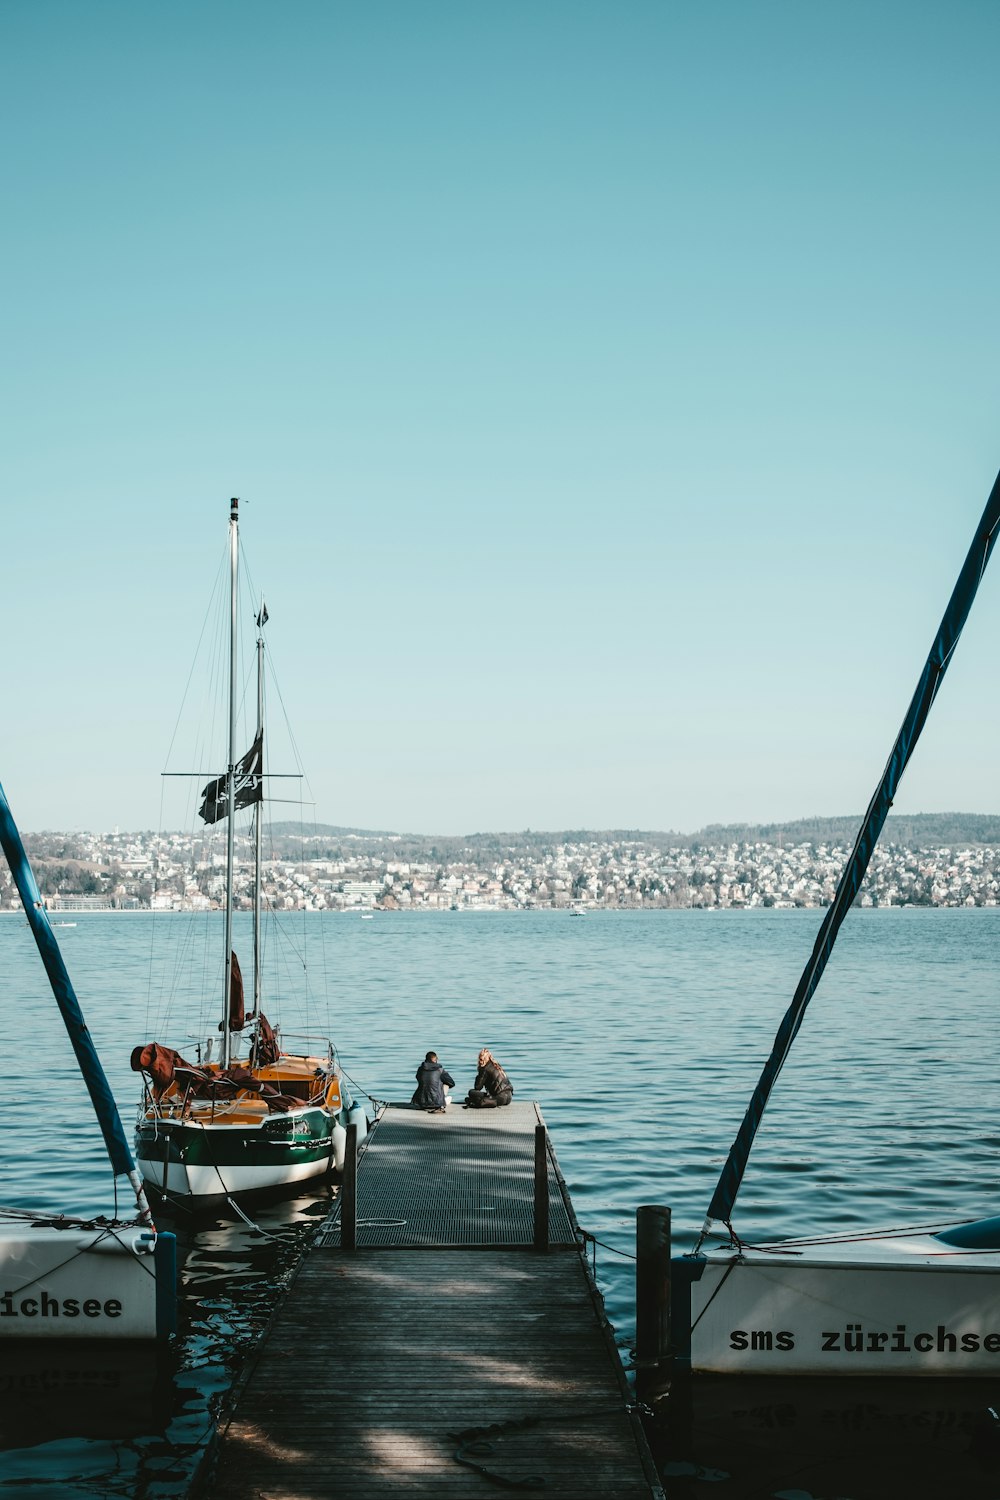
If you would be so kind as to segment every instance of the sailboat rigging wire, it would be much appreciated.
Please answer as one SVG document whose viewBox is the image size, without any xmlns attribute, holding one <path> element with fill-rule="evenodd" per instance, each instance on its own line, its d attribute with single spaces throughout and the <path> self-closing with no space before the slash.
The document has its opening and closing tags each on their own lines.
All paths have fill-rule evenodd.
<svg viewBox="0 0 1000 1500">
<path fill-rule="evenodd" d="M 22 1220 L 30 1224 L 43 1225 L 60 1229 L 74 1228 L 83 1229 L 109 1229 L 119 1226 L 126 1229 L 135 1229 L 134 1221 L 113 1220 L 109 1221 L 103 1216 L 87 1217 L 2 1206 L 0 1210 L 0 1219 Z"/>
<path fill-rule="evenodd" d="M 714 1290 L 695 1320 L 691 1325 L 692 1334 L 721 1291 L 733 1270 L 741 1260 L 741 1254 L 739 1250 L 732 1258 Z"/>
<path fill-rule="evenodd" d="M 166 761 L 169 763 L 184 712 L 196 665 L 199 658 L 210 619 L 218 607 L 218 599 L 224 569 L 228 562 L 228 546 L 223 552 L 216 575 L 216 582 L 209 598 L 195 650 L 192 658 L 184 691 L 182 695 L 173 732 L 168 747 Z"/>
<path fill-rule="evenodd" d="M 794 1250 L 816 1246 L 874 1242 L 887 1239 L 899 1239 L 940 1234 L 943 1230 L 959 1228 L 963 1225 L 977 1223 L 975 1220 L 949 1221 L 843 1234 L 799 1238 L 787 1240 L 759 1242 L 742 1242 L 746 1248 L 758 1251 Z M 976 1252 L 982 1253 L 982 1246 Z M 961 1253 L 970 1253 L 967 1249 Z"/>
<path fill-rule="evenodd" d="M 1000 478 L 998 474 L 928 655 L 908 709 L 880 779 L 794 995 L 778 1029 L 775 1039 L 716 1187 L 695 1251 L 701 1246 L 714 1220 L 732 1228 L 730 1219 L 756 1133 L 774 1085 L 802 1023 L 804 1013 L 826 967 L 840 927 L 859 890 L 904 771 L 919 738 L 967 620 L 994 545 L 1000 523 Z"/>
<path fill-rule="evenodd" d="M 37 1275 L 13 1288 L 5 1288 L 6 1292 L 13 1297 L 18 1297 L 25 1291 L 45 1280 L 51 1279 L 62 1269 L 89 1254 L 94 1253 L 98 1242 L 90 1246 L 79 1246 L 61 1262 L 48 1266 Z M 151 1253 L 147 1256 L 148 1262 L 136 1258 L 136 1263 L 143 1273 L 155 1280 L 156 1276 L 155 1263 Z M 129 1248 L 114 1231 L 113 1226 L 104 1226 L 104 1231 L 100 1238 L 112 1238 L 120 1246 L 128 1252 Z M 136 1229 L 134 1224 L 121 1227 Z M 70 1220 L 62 1223 L 75 1223 Z"/>
<path fill-rule="evenodd" d="M 368 1090 L 349 1075 L 341 1065 L 340 1071 L 341 1075 L 353 1089 L 368 1099 L 372 1106 L 377 1110 L 382 1102 L 377 1099 Z"/>
</svg>

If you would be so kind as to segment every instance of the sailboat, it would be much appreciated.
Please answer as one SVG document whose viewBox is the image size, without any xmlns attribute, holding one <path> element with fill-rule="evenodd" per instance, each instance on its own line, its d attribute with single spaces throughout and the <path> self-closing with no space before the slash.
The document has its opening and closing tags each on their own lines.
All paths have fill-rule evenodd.
<svg viewBox="0 0 1000 1500">
<path fill-rule="evenodd" d="M 327 1038 L 306 1053 L 285 1049 L 280 1029 L 271 1026 L 261 1006 L 261 813 L 265 798 L 263 695 L 265 605 L 257 615 L 257 725 L 251 749 L 237 756 L 237 654 L 239 566 L 238 499 L 230 501 L 229 544 L 229 722 L 227 771 L 203 788 L 200 816 L 209 825 L 227 820 L 222 980 L 217 1037 L 208 1037 L 192 1064 L 175 1048 L 152 1042 L 134 1049 L 130 1064 L 145 1080 L 136 1131 L 136 1157 L 146 1185 L 173 1204 L 191 1208 L 283 1190 L 329 1174 L 343 1165 L 348 1126 L 355 1124 L 362 1140 L 368 1128 L 364 1107 L 351 1099 L 332 1043 Z M 233 946 L 235 813 L 248 808 L 253 818 L 253 1002 L 247 1014 L 241 968 Z"/>
<path fill-rule="evenodd" d="M 0 841 L 101 1129 L 114 1178 L 125 1177 L 135 1198 L 135 1215 L 132 1219 L 104 1218 L 88 1220 L 7 1208 L 0 1209 L 0 1339 L 100 1341 L 164 1339 L 176 1329 L 176 1248 L 173 1234 L 157 1234 L 143 1186 L 125 1136 L 119 1112 L 64 963 L 4 791 L 0 785 Z"/>
<path fill-rule="evenodd" d="M 927 1229 L 867 1232 L 748 1245 L 733 1227 L 734 1206 L 752 1145 L 771 1092 L 828 961 L 841 924 L 856 897 L 896 791 L 957 646 L 1000 529 L 1000 475 L 990 495 L 898 735 L 804 969 L 718 1181 L 699 1239 L 690 1254 L 674 1257 L 671 1266 L 671 1337 L 677 1369 L 703 1373 L 780 1376 L 981 1376 L 1000 1372 L 1000 1216 Z"/>
</svg>

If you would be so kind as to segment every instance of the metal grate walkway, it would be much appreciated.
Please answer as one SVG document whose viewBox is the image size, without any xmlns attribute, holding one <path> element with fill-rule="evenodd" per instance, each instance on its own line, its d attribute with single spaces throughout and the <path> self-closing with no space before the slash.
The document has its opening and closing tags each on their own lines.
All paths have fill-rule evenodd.
<svg viewBox="0 0 1000 1500">
<path fill-rule="evenodd" d="M 406 1105 L 389 1105 L 383 1110 L 359 1161 L 357 1177 L 357 1247 L 507 1247 L 533 1244 L 535 1127 L 543 1122 L 535 1104 L 516 1101 L 502 1109 L 474 1110 L 452 1105 L 444 1115 L 429 1114 Z M 549 1143 L 548 1154 L 549 1245 L 572 1246 L 576 1241 L 559 1182 L 558 1169 Z M 317 1245 L 332 1247 L 340 1245 L 339 1197 L 330 1217 L 319 1230 Z"/>
</svg>

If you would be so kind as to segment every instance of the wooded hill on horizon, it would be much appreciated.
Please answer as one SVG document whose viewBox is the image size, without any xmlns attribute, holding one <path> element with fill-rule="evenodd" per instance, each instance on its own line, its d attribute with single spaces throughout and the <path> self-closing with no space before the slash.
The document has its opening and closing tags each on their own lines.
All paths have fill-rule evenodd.
<svg viewBox="0 0 1000 1500">
<path fill-rule="evenodd" d="M 398 860 L 456 861 L 473 850 L 480 858 L 493 852 L 499 857 L 548 851 L 560 845 L 605 844 L 639 844 L 656 849 L 705 849 L 743 843 L 793 844 L 853 844 L 864 815 L 806 818 L 784 823 L 711 824 L 693 833 L 632 829 L 608 829 L 524 830 L 516 832 L 478 832 L 465 835 L 422 835 L 317 824 L 312 826 L 283 822 L 270 825 L 271 843 L 308 841 L 313 858 L 336 857 L 360 845 Z M 953 812 L 889 815 L 879 843 L 910 848 L 931 848 L 1000 844 L 1000 814 L 970 814 Z"/>
</svg>

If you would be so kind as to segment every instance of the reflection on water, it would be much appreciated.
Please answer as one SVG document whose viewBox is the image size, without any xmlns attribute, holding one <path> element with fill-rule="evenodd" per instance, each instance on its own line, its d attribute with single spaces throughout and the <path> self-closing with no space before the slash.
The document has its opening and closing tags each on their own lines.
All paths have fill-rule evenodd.
<svg viewBox="0 0 1000 1500">
<path fill-rule="evenodd" d="M 0 1349 L 0 1487 L 30 1481 L 33 1494 L 50 1485 L 61 1497 L 108 1494 L 135 1497 L 169 1496 L 184 1492 L 201 1460 L 219 1410 L 274 1305 L 276 1293 L 297 1262 L 301 1248 L 319 1220 L 328 1215 L 332 1189 L 321 1187 L 318 1193 L 255 1209 L 253 1228 L 237 1217 L 173 1221 L 159 1213 L 159 1227 L 176 1232 L 182 1290 L 178 1334 L 169 1349 L 51 1344 L 44 1348 L 10 1343 Z"/>
<path fill-rule="evenodd" d="M 417 1062 L 433 1047 L 464 1092 L 474 1077 L 478 1049 L 488 1044 L 510 1072 L 518 1097 L 539 1099 L 581 1225 L 598 1239 L 595 1269 L 623 1353 L 633 1344 L 635 1207 L 645 1202 L 670 1205 L 678 1248 L 690 1248 L 769 1045 L 822 920 L 819 912 L 612 913 L 386 914 L 373 923 L 313 915 L 303 924 L 330 966 L 331 1017 L 314 1016 L 313 1029 L 330 1031 L 356 1088 L 380 1099 L 408 1099 Z M 852 912 L 765 1117 L 738 1205 L 737 1225 L 747 1239 L 986 1216 L 997 1211 L 1000 1080 L 992 1048 L 1000 910 Z M 177 1228 L 184 1289 L 180 1333 L 170 1354 L 115 1368 L 88 1358 L 64 1366 L 0 1349 L 0 1485 L 68 1495 L 171 1496 L 192 1471 L 214 1418 L 314 1224 L 328 1212 L 329 1189 L 251 1211 L 256 1228 L 226 1217 Z M 991 1429 L 976 1436 L 985 1406 L 1000 1404 L 1000 1391 L 948 1388 L 931 1402 L 926 1381 L 852 1405 L 853 1380 L 817 1406 L 745 1395 L 722 1416 L 696 1407 L 684 1443 L 657 1406 L 657 1436 L 665 1461 L 706 1471 L 673 1475 L 671 1497 L 711 1482 L 728 1494 L 892 1495 L 886 1477 L 895 1465 L 915 1498 L 963 1492 L 940 1482 L 948 1464 L 959 1465 L 965 1492 L 998 1496 Z M 107 1161 L 26 925 L 0 918 L 0 969 L 19 1006 L 4 1040 L 7 1077 L 33 1078 L 44 1048 L 46 1089 L 27 1091 L 0 1111 L 0 1201 L 70 1213 L 109 1212 Z M 135 1078 L 127 1065 L 132 1045 L 149 1039 L 144 1005 L 152 947 L 149 915 L 82 914 L 62 946 L 128 1129 L 134 1116 Z"/>
<path fill-rule="evenodd" d="M 97 1437 L 121 1440 L 160 1429 L 169 1419 L 171 1392 L 171 1360 L 129 1347 L 111 1350 L 99 1344 L 79 1350 L 45 1341 L 40 1345 L 19 1346 L 16 1351 L 6 1350 L 0 1356 L 0 1442 L 5 1449 L 29 1447 L 54 1439 Z"/>
<path fill-rule="evenodd" d="M 708 1378 L 685 1382 L 656 1406 L 649 1433 L 671 1500 L 690 1500 L 713 1493 L 742 1500 L 779 1496 L 792 1500 L 893 1500 L 898 1497 L 996 1496 L 1000 1491 L 1000 1377 L 995 1381 L 784 1380 Z"/>
</svg>

